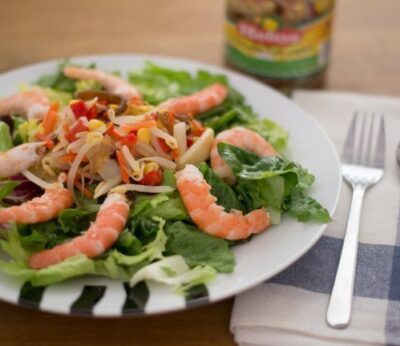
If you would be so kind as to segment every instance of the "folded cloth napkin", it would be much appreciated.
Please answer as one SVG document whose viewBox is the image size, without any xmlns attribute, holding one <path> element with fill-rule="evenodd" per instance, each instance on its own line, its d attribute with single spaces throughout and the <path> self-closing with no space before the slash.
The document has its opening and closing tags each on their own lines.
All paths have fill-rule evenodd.
<svg viewBox="0 0 400 346">
<path fill-rule="evenodd" d="M 293 345 L 299 346 L 348 345 L 400 345 L 400 221 L 399 214 L 400 188 L 398 170 L 395 159 L 395 152 L 400 136 L 400 99 L 331 92 L 297 91 L 293 100 L 315 117 L 327 131 L 340 153 L 349 124 L 355 110 L 373 111 L 385 115 L 386 135 L 386 159 L 385 174 L 381 182 L 368 191 L 363 208 L 360 232 L 360 239 L 351 324 L 346 329 L 336 330 L 329 327 L 326 322 L 326 313 L 339 259 L 350 206 L 351 189 L 344 183 L 339 204 L 331 223 L 320 240 L 308 253 L 286 270 L 264 283 L 236 297 L 231 322 L 231 330 L 234 334 L 236 342 L 242 345 L 272 345 L 276 346 Z"/>
</svg>

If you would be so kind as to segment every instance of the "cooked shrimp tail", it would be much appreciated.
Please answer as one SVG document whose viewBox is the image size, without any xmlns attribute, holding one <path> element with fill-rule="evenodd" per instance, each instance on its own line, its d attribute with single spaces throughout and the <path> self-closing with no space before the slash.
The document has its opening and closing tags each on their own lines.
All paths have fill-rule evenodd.
<svg viewBox="0 0 400 346">
<path fill-rule="evenodd" d="M 40 157 L 40 152 L 44 145 L 44 142 L 34 142 L 32 143 L 27 143 L 19 145 L 3 153 L 0 153 L 0 178 L 10 177 L 14 175 L 18 174 L 26 170 L 37 161 Z"/>
<path fill-rule="evenodd" d="M 274 149 L 270 143 L 257 133 L 246 128 L 240 127 L 236 127 L 231 129 L 220 132 L 216 137 L 213 143 L 210 155 L 211 162 L 211 166 L 218 176 L 225 180 L 228 184 L 232 184 L 236 181 L 231 168 L 228 164 L 227 165 L 218 153 L 217 145 L 221 142 L 227 143 L 253 152 L 262 157 L 268 156 L 279 155 L 279 153 Z"/>
<path fill-rule="evenodd" d="M 232 240 L 244 239 L 253 234 L 261 232 L 267 228 L 270 224 L 270 215 L 263 209 L 257 209 L 245 215 L 240 211 L 236 210 L 229 212 L 224 211 L 224 208 L 216 203 L 217 199 L 210 193 L 211 187 L 205 180 L 200 171 L 194 165 L 187 165 L 184 169 L 176 174 L 177 180 L 177 187 L 179 191 L 186 208 L 195 224 L 203 231 L 211 235 L 222 238 Z"/>
<path fill-rule="evenodd" d="M 48 111 L 49 107 L 49 101 L 44 92 L 40 89 L 32 90 L 10 96 L 0 100 L 0 115 L 8 115 L 14 113 L 23 116 L 27 117 L 29 119 L 34 118 L 41 119 L 45 116 Z"/>
<path fill-rule="evenodd" d="M 83 254 L 90 258 L 95 258 L 107 250 L 113 245 L 124 228 L 128 217 L 129 207 L 124 196 L 114 193 L 109 195 L 103 203 L 97 215 L 95 222 L 91 224 L 88 230 L 82 235 L 72 239 L 71 241 L 58 245 L 53 248 L 35 254 L 30 257 L 29 262 L 30 267 L 36 269 L 44 268 L 63 261 L 68 258 L 79 254 Z"/>
<path fill-rule="evenodd" d="M 138 90 L 131 84 L 118 77 L 111 75 L 99 70 L 83 68 L 71 66 L 66 66 L 63 71 L 66 76 L 73 79 L 82 80 L 94 80 L 100 83 L 105 89 L 111 93 L 115 94 L 119 94 L 127 100 L 136 99 L 141 99 L 141 96 Z"/>
<path fill-rule="evenodd" d="M 228 89 L 224 85 L 216 83 L 191 95 L 174 98 L 166 101 L 162 103 L 157 107 L 160 109 L 166 109 L 178 115 L 186 114 L 190 114 L 194 116 L 198 114 L 209 110 L 214 108 L 220 104 L 224 101 L 228 93 Z"/>
<path fill-rule="evenodd" d="M 70 191 L 62 187 L 57 186 L 57 187 L 47 189 L 44 194 L 20 205 L 2 209 L 0 209 L 0 224 L 13 221 L 19 224 L 33 224 L 50 220 L 58 216 L 61 211 L 70 207 L 73 203 L 73 199 Z"/>
</svg>

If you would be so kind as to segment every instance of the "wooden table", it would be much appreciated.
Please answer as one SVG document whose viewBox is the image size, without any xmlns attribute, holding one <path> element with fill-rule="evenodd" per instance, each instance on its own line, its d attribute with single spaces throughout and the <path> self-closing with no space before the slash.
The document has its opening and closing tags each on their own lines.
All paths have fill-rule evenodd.
<svg viewBox="0 0 400 346">
<path fill-rule="evenodd" d="M 224 1 L 220 0 L 85 0 L 35 0 L 0 0 L 0 72 L 41 60 L 83 54 L 110 53 L 150 53 L 184 57 L 221 65 L 223 61 L 223 39 L 222 26 Z M 112 345 L 235 345 L 229 330 L 229 322 L 233 299 L 183 312 L 159 316 L 118 320 L 100 320 L 64 317 L 27 310 L 0 302 L 0 345 Z M 398 69 L 400 54 L 400 22 L 397 17 L 400 12 L 400 0 L 343 0 L 338 3 L 334 34 L 332 61 L 328 76 L 327 88 L 332 89 L 392 95 L 400 95 L 400 81 Z"/>
</svg>

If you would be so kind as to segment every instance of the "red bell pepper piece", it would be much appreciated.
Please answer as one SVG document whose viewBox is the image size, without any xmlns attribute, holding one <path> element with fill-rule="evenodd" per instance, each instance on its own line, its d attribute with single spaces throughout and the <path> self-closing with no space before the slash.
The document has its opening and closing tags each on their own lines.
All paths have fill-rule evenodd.
<svg viewBox="0 0 400 346">
<path fill-rule="evenodd" d="M 71 108 L 75 116 L 79 118 L 79 117 L 86 116 L 87 112 L 86 106 L 84 101 L 83 100 L 79 100 L 75 102 L 74 101 L 71 105 L 70 103 L 70 108 Z"/>
<path fill-rule="evenodd" d="M 106 134 L 107 134 L 116 140 L 121 140 L 125 137 L 124 134 L 120 133 L 115 127 L 112 123 L 108 123 L 110 124 L 107 124 L 107 129 Z"/>
<path fill-rule="evenodd" d="M 161 148 L 165 153 L 169 153 L 172 149 L 166 144 L 165 140 L 161 138 L 157 138 L 157 140 Z"/>
<path fill-rule="evenodd" d="M 194 142 L 192 138 L 191 137 L 187 137 L 186 143 L 187 141 L 187 147 L 190 148 L 193 144 Z"/>
<path fill-rule="evenodd" d="M 122 138 L 121 143 L 122 141 L 122 144 L 129 146 L 127 147 L 135 145 L 137 141 L 137 137 L 135 133 L 132 132 Z"/>
<path fill-rule="evenodd" d="M 89 120 L 94 119 L 97 117 L 97 109 L 96 105 L 93 105 L 88 111 L 87 109 L 86 116 Z"/>
<path fill-rule="evenodd" d="M 77 139 L 76 134 L 80 132 L 86 131 L 88 130 L 88 126 L 84 123 L 83 119 L 78 119 L 78 120 L 70 129 L 65 135 L 65 138 L 70 142 L 72 142 L 76 140 Z"/>
<path fill-rule="evenodd" d="M 157 170 L 159 171 L 153 171 L 149 172 L 144 175 L 143 179 L 142 179 L 138 182 L 143 185 L 153 186 L 160 185 L 162 181 L 162 176 L 161 171 Z"/>
</svg>

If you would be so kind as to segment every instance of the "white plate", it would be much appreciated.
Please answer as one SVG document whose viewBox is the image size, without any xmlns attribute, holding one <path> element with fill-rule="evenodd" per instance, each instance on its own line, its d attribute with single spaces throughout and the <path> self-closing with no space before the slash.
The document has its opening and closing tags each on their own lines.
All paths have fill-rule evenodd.
<svg viewBox="0 0 400 346">
<path fill-rule="evenodd" d="M 142 284 L 131 290 L 120 282 L 98 277 L 89 277 L 79 278 L 47 288 L 34 288 L 0 273 L 0 299 L 11 302 L 59 313 L 93 314 L 95 316 L 120 316 L 126 314 L 149 314 L 182 309 L 192 305 L 216 301 L 232 296 L 252 287 L 270 278 L 290 265 L 306 252 L 321 237 L 326 225 L 314 223 L 300 223 L 285 217 L 282 223 L 259 235 L 247 243 L 234 247 L 234 251 L 237 264 L 233 273 L 228 275 L 221 275 L 195 296 L 189 299 L 174 295 L 162 286 L 154 284 L 148 285 Z M 310 170 L 317 179 L 310 193 L 321 202 L 332 214 L 337 204 L 341 183 L 339 160 L 332 143 L 324 131 L 313 118 L 288 99 L 266 86 L 252 79 L 224 69 L 188 60 L 146 55 L 103 55 L 71 58 L 74 63 L 88 64 L 95 62 L 98 68 L 108 71 L 120 70 L 124 77 L 129 70 L 141 68 L 147 59 L 169 68 L 185 70 L 194 73 L 198 68 L 227 75 L 231 84 L 245 96 L 248 103 L 262 116 L 266 116 L 282 125 L 290 134 L 288 156 Z M 0 75 L 0 96 L 6 96 L 17 91 L 18 84 L 33 82 L 43 74 L 55 71 L 58 61 L 50 61 L 21 68 Z"/>
</svg>

